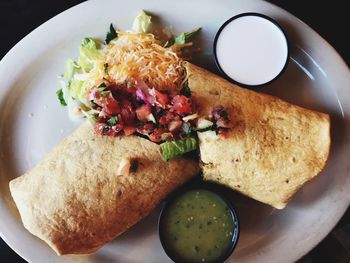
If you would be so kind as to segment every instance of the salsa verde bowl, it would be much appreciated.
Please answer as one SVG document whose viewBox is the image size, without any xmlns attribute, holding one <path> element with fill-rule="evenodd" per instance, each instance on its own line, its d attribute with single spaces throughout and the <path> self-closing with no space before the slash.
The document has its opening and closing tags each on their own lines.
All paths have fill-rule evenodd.
<svg viewBox="0 0 350 263">
<path fill-rule="evenodd" d="M 213 183 L 195 182 L 180 189 L 170 196 L 163 207 L 160 214 L 158 224 L 158 231 L 160 240 L 165 253 L 175 262 L 187 263 L 206 262 L 223 262 L 232 254 L 237 244 L 239 237 L 239 222 L 237 213 L 231 203 L 224 194 L 224 188 Z"/>
</svg>

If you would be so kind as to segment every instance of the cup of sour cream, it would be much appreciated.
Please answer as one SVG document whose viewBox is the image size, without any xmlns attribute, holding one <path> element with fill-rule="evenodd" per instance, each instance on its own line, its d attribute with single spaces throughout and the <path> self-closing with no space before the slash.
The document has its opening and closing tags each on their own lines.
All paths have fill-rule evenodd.
<svg viewBox="0 0 350 263">
<path fill-rule="evenodd" d="M 237 15 L 229 19 L 221 26 L 216 35 L 214 41 L 214 55 L 216 64 L 223 75 L 230 80 L 240 85 L 254 87 L 256 87 L 267 84 L 279 77 L 286 67 L 288 63 L 289 54 L 288 39 L 282 27 L 272 18 L 263 14 L 250 12 Z"/>
</svg>

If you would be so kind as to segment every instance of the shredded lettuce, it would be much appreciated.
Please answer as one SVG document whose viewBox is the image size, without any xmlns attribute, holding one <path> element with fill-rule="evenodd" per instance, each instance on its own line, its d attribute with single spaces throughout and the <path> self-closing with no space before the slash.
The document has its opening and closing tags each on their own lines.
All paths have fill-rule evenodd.
<svg viewBox="0 0 350 263">
<path fill-rule="evenodd" d="M 190 152 L 197 149 L 198 146 L 195 138 L 190 137 L 190 138 L 183 139 L 175 141 L 167 142 L 160 144 L 160 149 L 162 157 L 163 160 L 167 161 L 173 159 L 182 155 L 188 152 Z"/>
<path fill-rule="evenodd" d="M 148 32 L 149 28 L 151 24 L 151 16 L 150 16 L 143 10 L 141 10 L 139 14 L 136 17 L 133 23 L 132 27 L 132 31 L 136 33 L 143 33 Z"/>
<path fill-rule="evenodd" d="M 100 59 L 101 59 L 101 54 L 97 47 L 96 43 L 93 39 L 89 38 L 85 38 L 82 42 L 81 46 L 80 47 L 80 54 L 78 60 L 78 64 L 81 68 L 83 72 L 88 72 L 93 68 L 94 64 L 94 62 Z"/>
<path fill-rule="evenodd" d="M 84 81 L 81 81 L 76 79 L 72 79 L 69 84 L 68 87 L 68 91 L 71 97 L 73 97 L 75 99 L 80 99 L 80 95 L 82 92 L 82 87 L 84 83 Z"/>
<path fill-rule="evenodd" d="M 85 92 L 91 83 L 91 81 L 87 80 L 87 74 L 94 66 L 95 62 L 101 58 L 100 50 L 98 48 L 97 42 L 90 38 L 84 38 L 80 47 L 80 54 L 77 62 L 72 60 L 73 59 L 68 59 L 66 63 L 66 69 L 64 74 L 65 84 L 65 89 L 63 89 L 63 93 L 65 101 L 68 105 L 70 101 L 77 99 L 81 104 L 86 104 Z"/>
<path fill-rule="evenodd" d="M 64 74 L 64 78 L 68 81 L 70 81 L 76 73 L 80 73 L 81 71 L 81 69 L 79 65 L 74 61 L 72 59 L 68 59 L 66 63 L 66 69 Z"/>
</svg>

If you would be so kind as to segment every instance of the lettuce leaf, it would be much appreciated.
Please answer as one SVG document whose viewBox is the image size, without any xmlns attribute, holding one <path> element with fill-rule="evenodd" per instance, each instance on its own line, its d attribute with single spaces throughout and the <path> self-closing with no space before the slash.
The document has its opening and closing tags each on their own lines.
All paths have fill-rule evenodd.
<svg viewBox="0 0 350 263">
<path fill-rule="evenodd" d="M 167 142 L 160 144 L 160 150 L 162 157 L 163 160 L 167 161 L 173 159 L 182 155 L 188 152 L 190 152 L 197 149 L 198 146 L 195 138 L 190 137 L 190 138 L 183 139 L 175 141 Z"/>
<path fill-rule="evenodd" d="M 72 98 L 73 97 L 74 99 L 78 99 L 81 92 L 81 89 L 84 83 L 85 82 L 75 79 L 73 79 L 69 82 L 68 87 L 68 91 Z"/>
<path fill-rule="evenodd" d="M 197 34 L 201 29 L 202 28 L 198 28 L 196 29 L 195 29 L 189 32 L 183 32 L 174 38 L 173 42 L 176 43 L 181 44 L 185 44 L 187 42 Z"/>
<path fill-rule="evenodd" d="M 80 47 L 80 54 L 78 60 L 78 64 L 81 68 L 83 72 L 88 72 L 93 68 L 95 60 L 100 60 L 101 56 L 100 52 L 97 48 L 96 42 L 93 39 L 89 38 L 85 38 L 82 42 L 82 43 Z"/>
<path fill-rule="evenodd" d="M 149 28 L 151 24 L 151 19 L 152 17 L 147 14 L 144 10 L 141 10 L 140 12 L 134 20 L 132 27 L 132 31 L 136 33 L 143 33 L 148 32 Z"/>
<path fill-rule="evenodd" d="M 64 78 L 68 81 L 70 81 L 76 73 L 81 73 L 81 69 L 79 65 L 74 61 L 72 59 L 68 59 L 66 63 L 66 69 L 64 74 Z"/>
<path fill-rule="evenodd" d="M 81 45 L 83 47 L 93 49 L 97 49 L 97 47 L 96 43 L 93 39 L 89 38 L 84 38 Z"/>
</svg>

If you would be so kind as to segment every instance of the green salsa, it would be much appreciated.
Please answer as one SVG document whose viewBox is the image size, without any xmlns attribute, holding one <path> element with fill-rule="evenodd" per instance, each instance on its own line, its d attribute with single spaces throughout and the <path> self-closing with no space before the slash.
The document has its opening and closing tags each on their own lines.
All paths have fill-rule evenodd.
<svg viewBox="0 0 350 263">
<path fill-rule="evenodd" d="M 165 245 L 170 254 L 175 256 L 180 262 L 215 262 L 230 251 L 236 233 L 235 229 L 237 225 L 230 208 L 224 200 L 216 194 L 208 190 L 198 189 L 188 191 L 174 199 L 164 212 L 163 211 L 160 227 L 162 241 Z"/>
</svg>

